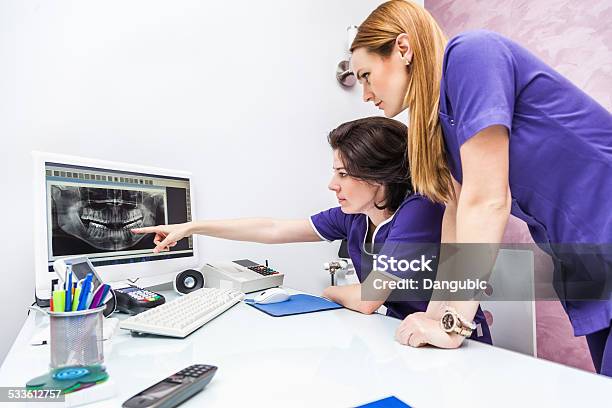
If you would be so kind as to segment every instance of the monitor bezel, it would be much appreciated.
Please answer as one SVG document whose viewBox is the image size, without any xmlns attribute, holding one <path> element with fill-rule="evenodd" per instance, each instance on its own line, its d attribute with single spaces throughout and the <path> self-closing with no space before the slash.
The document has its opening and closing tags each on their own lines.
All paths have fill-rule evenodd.
<svg viewBox="0 0 612 408">
<path fill-rule="evenodd" d="M 192 220 L 196 220 L 195 194 L 192 179 L 192 173 L 184 171 L 90 158 L 37 151 L 32 151 L 34 170 L 33 171 L 34 191 L 33 199 L 34 217 L 34 254 L 36 290 L 36 298 L 44 301 L 50 299 L 52 281 L 57 280 L 57 274 L 48 270 L 47 211 L 47 198 L 45 165 L 51 163 L 139 173 L 167 177 L 177 177 L 187 179 L 189 184 L 191 215 Z M 142 286 L 150 286 L 170 282 L 174 279 L 175 275 L 185 269 L 197 267 L 199 258 L 197 235 L 193 235 L 193 256 L 132 263 L 96 266 L 105 283 L 111 284 L 124 282 L 128 280 L 133 281 Z"/>
</svg>

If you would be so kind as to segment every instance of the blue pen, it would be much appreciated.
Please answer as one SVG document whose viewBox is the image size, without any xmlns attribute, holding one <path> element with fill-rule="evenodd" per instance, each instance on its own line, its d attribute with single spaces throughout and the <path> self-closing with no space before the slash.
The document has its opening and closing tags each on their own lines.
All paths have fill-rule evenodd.
<svg viewBox="0 0 612 408">
<path fill-rule="evenodd" d="M 104 292 L 103 292 L 100 300 L 99 305 L 106 303 L 112 296 L 113 295 L 109 295 L 110 289 L 111 289 L 110 285 L 105 285 Z"/>
<path fill-rule="evenodd" d="M 79 301 L 77 309 L 79 311 L 86 309 L 86 304 L 88 299 L 91 283 L 93 276 L 91 273 L 88 273 L 83 283 L 79 299 Z"/>
<path fill-rule="evenodd" d="M 85 309 L 89 309 L 92 301 L 93 299 L 93 292 L 90 291 L 90 292 L 87 298 L 85 306 Z"/>
<path fill-rule="evenodd" d="M 70 266 L 68 266 L 67 269 L 68 279 L 67 277 L 66 293 L 65 310 L 66 312 L 71 311 L 72 299 L 72 272 Z"/>
</svg>

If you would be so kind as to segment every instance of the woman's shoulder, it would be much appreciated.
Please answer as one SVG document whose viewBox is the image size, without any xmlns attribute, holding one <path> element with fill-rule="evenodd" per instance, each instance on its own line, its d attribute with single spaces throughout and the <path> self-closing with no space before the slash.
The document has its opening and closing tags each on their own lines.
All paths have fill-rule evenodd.
<svg viewBox="0 0 612 408">
<path fill-rule="evenodd" d="M 447 44 L 443 58 L 442 79 L 443 84 L 451 83 L 457 86 L 466 76 L 473 79 L 499 72 L 513 73 L 521 66 L 515 61 L 531 61 L 532 58 L 527 50 L 511 40 L 497 33 L 483 29 L 464 32 L 452 38 Z"/>
<path fill-rule="evenodd" d="M 423 195 L 418 193 L 413 193 L 404 199 L 404 200 L 396 212 L 404 212 L 411 211 L 415 209 L 419 209 L 435 211 L 444 211 L 444 205 L 435 202 Z"/>
<path fill-rule="evenodd" d="M 444 56 L 444 66 L 445 70 L 449 67 L 468 63 L 472 66 L 477 66 L 489 59 L 498 57 L 504 55 L 511 58 L 512 50 L 516 45 L 509 39 L 495 32 L 482 29 L 477 30 L 467 31 L 454 36 L 447 44 Z M 449 61 L 457 62 L 460 64 L 449 63 Z"/>
<path fill-rule="evenodd" d="M 483 29 L 476 30 L 472 30 L 463 32 L 452 37 L 447 44 L 446 48 L 447 54 L 449 50 L 461 45 L 470 46 L 476 46 L 499 45 L 504 44 L 511 40 L 498 33 Z"/>
<path fill-rule="evenodd" d="M 388 239 L 395 240 L 407 240 L 417 242 L 438 242 L 440 238 L 442 220 L 445 208 L 443 205 L 434 202 L 422 195 L 415 193 L 405 199 L 394 215 L 392 224 L 390 228 Z"/>
<path fill-rule="evenodd" d="M 332 241 L 340 239 L 346 239 L 349 235 L 352 229 L 361 224 L 365 225 L 362 214 L 347 214 L 342 211 L 341 207 L 333 207 L 313 215 L 310 218 L 311 225 L 320 237 L 325 240 Z M 357 224 L 355 223 L 361 219 L 361 223 Z"/>
<path fill-rule="evenodd" d="M 412 224 L 423 222 L 426 223 L 435 223 L 441 220 L 445 209 L 444 205 L 434 202 L 428 198 L 418 193 L 414 193 L 405 199 L 396 212 L 394 218 L 398 221 L 410 220 Z"/>
</svg>

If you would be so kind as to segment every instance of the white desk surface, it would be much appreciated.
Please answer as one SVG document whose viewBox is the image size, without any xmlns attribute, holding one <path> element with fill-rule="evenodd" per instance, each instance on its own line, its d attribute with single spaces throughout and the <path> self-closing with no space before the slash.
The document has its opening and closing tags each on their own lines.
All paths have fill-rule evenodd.
<svg viewBox="0 0 612 408">
<path fill-rule="evenodd" d="M 297 407 L 342 407 L 355 406 L 393 395 L 414 407 L 450 407 L 553 406 L 557 407 L 604 406 L 612 390 L 612 379 L 468 340 L 460 349 L 412 348 L 398 344 L 393 338 L 399 320 L 380 315 L 364 315 L 345 309 L 284 317 L 271 317 L 241 302 L 184 339 L 152 337 L 135 338 L 121 328 L 111 340 L 105 342 L 105 365 L 117 388 L 117 398 L 89 405 L 95 407 L 120 407 L 122 402 L 143 389 L 191 364 L 200 363 L 216 365 L 219 369 L 209 386 L 181 406 L 190 407 L 286 406 Z M 31 313 L 0 369 L 0 386 L 24 386 L 29 379 L 46 372 L 49 362 L 49 346 L 29 346 L 29 340 L 35 328 L 35 313 Z M 169 299 L 175 298 L 173 293 L 161 291 Z"/>
</svg>

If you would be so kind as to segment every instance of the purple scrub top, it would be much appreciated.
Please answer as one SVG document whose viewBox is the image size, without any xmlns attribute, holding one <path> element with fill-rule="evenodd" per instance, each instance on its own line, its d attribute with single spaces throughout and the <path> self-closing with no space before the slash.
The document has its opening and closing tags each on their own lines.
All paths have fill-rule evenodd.
<svg viewBox="0 0 612 408">
<path fill-rule="evenodd" d="M 366 263 L 372 253 L 382 255 L 393 256 L 397 259 L 406 259 L 406 254 L 398 244 L 407 243 L 439 244 L 441 237 L 441 229 L 444 206 L 437 204 L 418 194 L 412 194 L 405 199 L 393 216 L 377 226 L 372 237 L 373 248 L 365 243 L 368 230 L 368 217 L 364 214 L 345 214 L 340 207 L 332 208 L 314 215 L 310 218 L 314 231 L 324 240 L 330 241 L 347 239 L 348 252 L 355 268 L 359 281 L 363 281 L 371 271 L 372 263 Z M 386 301 L 387 315 L 401 319 L 412 313 L 426 311 L 428 301 Z M 483 335 L 478 338 L 476 330 L 472 335 L 472 339 L 491 344 L 491 336 L 483 311 L 479 308 L 474 319 L 476 323 L 481 325 Z M 411 277 L 403 273 L 399 272 L 394 274 L 404 279 Z"/>
<path fill-rule="evenodd" d="M 518 44 L 493 32 L 478 30 L 458 35 L 449 42 L 445 51 L 440 94 L 440 120 L 444 134 L 450 170 L 456 180 L 462 184 L 460 146 L 482 130 L 493 125 L 504 125 L 509 131 L 509 184 L 512 196 L 511 213 L 527 223 L 534 241 L 552 256 L 556 266 L 556 278 L 566 285 L 585 280 L 585 276 L 603 280 L 610 275 L 612 231 L 612 114 L 554 70 Z M 565 289 L 556 287 L 564 305 L 577 336 L 594 332 L 610 326 L 612 315 L 612 302 L 605 294 L 600 301 L 575 301 Z M 595 246 L 597 265 L 578 254 L 585 244 Z"/>
</svg>

